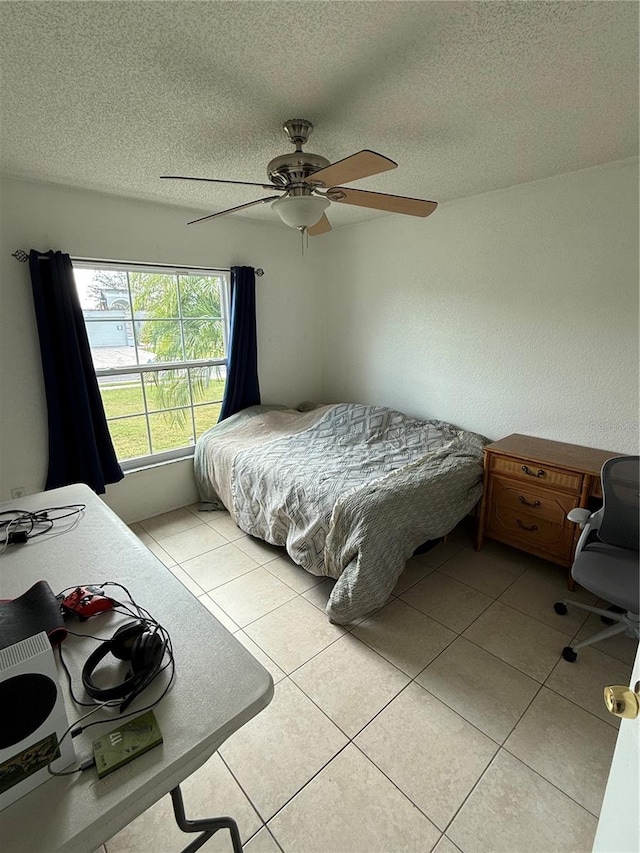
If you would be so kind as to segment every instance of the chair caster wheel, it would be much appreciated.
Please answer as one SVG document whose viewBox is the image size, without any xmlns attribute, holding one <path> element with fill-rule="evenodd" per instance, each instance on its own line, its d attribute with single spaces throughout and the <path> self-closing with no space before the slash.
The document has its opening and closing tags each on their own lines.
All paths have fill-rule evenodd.
<svg viewBox="0 0 640 853">
<path fill-rule="evenodd" d="M 566 605 L 562 602 L 556 602 L 554 605 L 554 609 L 557 614 L 561 615 L 565 615 L 568 613 L 568 609 Z"/>
<path fill-rule="evenodd" d="M 562 653 L 562 657 L 563 657 L 565 661 L 571 662 L 575 662 L 577 658 L 577 654 L 572 648 L 567 646 L 563 649 Z"/>
</svg>

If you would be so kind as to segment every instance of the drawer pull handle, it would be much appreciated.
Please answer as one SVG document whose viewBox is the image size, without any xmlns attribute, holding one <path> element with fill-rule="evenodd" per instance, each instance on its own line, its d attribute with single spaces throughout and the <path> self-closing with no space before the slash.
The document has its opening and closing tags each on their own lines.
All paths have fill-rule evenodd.
<svg viewBox="0 0 640 853">
<path fill-rule="evenodd" d="M 532 502 L 527 501 L 524 496 L 520 495 L 518 498 L 519 502 L 524 505 L 535 508 L 540 506 L 541 504 L 540 500 L 535 500 Z"/>
<path fill-rule="evenodd" d="M 529 526 L 524 525 L 521 520 L 517 519 L 516 522 L 517 526 L 524 530 L 529 531 L 535 532 L 539 529 L 537 525 L 533 525 Z"/>
<path fill-rule="evenodd" d="M 536 472 L 532 471 L 527 465 L 523 465 L 521 470 L 528 475 L 537 477 L 541 477 L 545 474 L 544 470 L 540 469 Z"/>
</svg>

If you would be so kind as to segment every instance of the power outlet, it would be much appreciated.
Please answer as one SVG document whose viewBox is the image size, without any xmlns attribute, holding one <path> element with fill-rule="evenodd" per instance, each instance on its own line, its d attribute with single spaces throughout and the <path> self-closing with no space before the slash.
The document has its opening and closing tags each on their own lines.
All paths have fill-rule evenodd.
<svg viewBox="0 0 640 853">
<path fill-rule="evenodd" d="M 26 496 L 26 491 L 24 487 L 20 486 L 21 487 L 16 487 L 11 490 L 11 495 L 13 499 L 17 499 L 22 498 Z"/>
</svg>

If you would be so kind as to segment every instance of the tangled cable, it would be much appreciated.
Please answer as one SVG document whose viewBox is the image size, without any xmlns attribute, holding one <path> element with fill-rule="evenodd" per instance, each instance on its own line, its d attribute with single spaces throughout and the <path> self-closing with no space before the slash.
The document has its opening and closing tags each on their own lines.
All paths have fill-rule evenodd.
<svg viewBox="0 0 640 853">
<path fill-rule="evenodd" d="M 49 533 L 57 527 L 57 532 L 65 532 L 73 528 L 79 521 L 86 507 L 86 504 L 72 504 L 63 506 L 47 507 L 33 511 L 16 509 L 0 511 L 0 532 L 4 533 L 4 539 L 0 540 L 0 555 L 4 554 L 8 546 L 22 544 L 35 537 Z M 64 524 L 59 524 L 66 519 L 72 519 Z"/>
</svg>

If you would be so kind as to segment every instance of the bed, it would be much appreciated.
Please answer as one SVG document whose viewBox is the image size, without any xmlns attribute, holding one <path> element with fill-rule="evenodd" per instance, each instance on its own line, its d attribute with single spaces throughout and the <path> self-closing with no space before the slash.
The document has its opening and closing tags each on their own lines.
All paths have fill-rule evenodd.
<svg viewBox="0 0 640 853">
<path fill-rule="evenodd" d="M 284 547 L 293 561 L 309 572 L 336 580 L 325 611 L 332 622 L 345 625 L 383 607 L 408 559 L 423 542 L 445 536 L 475 506 L 482 492 L 482 457 L 486 438 L 437 420 L 418 420 L 386 407 L 343 403 L 320 406 L 304 411 L 277 406 L 254 406 L 239 412 L 202 434 L 195 447 L 195 476 L 204 509 L 227 509 L 240 529 L 271 544 Z"/>
</svg>

